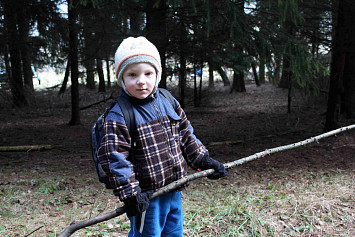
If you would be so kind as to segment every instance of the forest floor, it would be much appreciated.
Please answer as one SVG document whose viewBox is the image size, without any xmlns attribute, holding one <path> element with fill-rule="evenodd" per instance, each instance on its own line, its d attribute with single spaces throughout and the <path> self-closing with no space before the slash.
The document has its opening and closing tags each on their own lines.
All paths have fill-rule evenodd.
<svg viewBox="0 0 355 237">
<path fill-rule="evenodd" d="M 184 193 L 184 236 L 355 236 L 355 131 L 349 131 L 300 148 L 274 154 L 230 169 L 230 177 L 215 181 L 203 178 L 192 182 Z M 70 93 L 58 97 L 56 91 L 46 90 L 35 94 L 31 108 L 20 110 L 7 107 L 5 101 L 0 109 L 0 146 L 11 146 L 48 144 L 55 147 L 49 150 L 18 152 L 0 152 L 0 236 L 56 236 L 74 220 L 84 220 L 112 210 L 121 205 L 113 195 L 98 182 L 92 161 L 89 143 L 89 132 L 92 125 L 110 102 L 103 103 L 81 111 L 81 126 L 67 126 L 71 116 Z M 205 144 L 214 158 L 223 162 L 230 162 L 270 148 L 293 143 L 321 134 L 324 126 L 326 108 L 323 96 L 309 97 L 301 93 L 295 94 L 291 114 L 287 114 L 287 91 L 268 85 L 258 87 L 248 84 L 246 93 L 229 94 L 227 90 L 204 91 L 201 107 L 192 107 L 191 98 L 187 98 L 186 112 L 198 138 Z M 125 215 L 114 219 L 76 232 L 73 236 L 127 236 L 129 223 Z M 81 105 L 87 105 L 109 96 L 110 92 L 102 94 L 81 90 Z M 353 120 L 341 118 L 341 126 L 355 124 Z"/>
</svg>

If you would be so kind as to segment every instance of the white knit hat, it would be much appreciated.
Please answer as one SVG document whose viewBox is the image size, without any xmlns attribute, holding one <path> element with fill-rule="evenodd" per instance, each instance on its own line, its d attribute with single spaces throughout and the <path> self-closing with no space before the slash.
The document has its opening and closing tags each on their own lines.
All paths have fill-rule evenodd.
<svg viewBox="0 0 355 237">
<path fill-rule="evenodd" d="M 153 44 L 144 37 L 141 36 L 136 38 L 135 37 L 131 37 L 124 39 L 117 49 L 115 55 L 115 61 L 116 77 L 118 81 L 118 85 L 123 88 L 126 93 L 130 95 L 125 86 L 122 77 L 124 71 L 130 64 L 139 63 L 149 63 L 153 65 L 156 69 L 157 77 L 155 84 L 154 90 L 153 90 L 152 94 L 156 92 L 159 83 L 161 79 L 161 63 L 159 51 L 157 49 Z"/>
</svg>

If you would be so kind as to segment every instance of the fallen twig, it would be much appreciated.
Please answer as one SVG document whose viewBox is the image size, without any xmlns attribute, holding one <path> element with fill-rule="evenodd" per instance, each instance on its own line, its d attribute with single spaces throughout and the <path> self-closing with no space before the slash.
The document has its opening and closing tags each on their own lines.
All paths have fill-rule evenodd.
<svg viewBox="0 0 355 237">
<path fill-rule="evenodd" d="M 333 150 L 341 148 L 348 147 L 355 148 L 355 144 L 348 144 L 346 145 L 339 146 L 335 147 L 332 147 Z"/>
<path fill-rule="evenodd" d="M 349 126 L 340 128 L 299 142 L 266 150 L 244 158 L 231 162 L 224 164 L 224 166 L 228 169 L 265 156 L 275 153 L 292 149 L 312 143 L 324 138 L 355 128 L 355 124 Z M 122 206 L 113 211 L 94 218 L 79 222 L 72 222 L 58 237 L 65 237 L 69 236 L 79 229 L 99 223 L 113 218 L 123 214 L 126 212 L 126 207 Z M 205 177 L 214 172 L 215 171 L 211 169 L 195 173 L 182 178 L 160 189 L 152 195 L 151 199 L 161 195 L 172 191 L 176 189 L 190 181 L 200 178 Z"/>
<path fill-rule="evenodd" d="M 290 134 L 296 133 L 300 133 L 304 131 L 306 129 L 301 129 L 303 130 L 291 131 L 290 131 L 273 135 L 273 134 L 257 137 L 251 139 L 241 140 L 222 141 L 214 142 L 209 143 L 208 146 L 213 146 L 230 145 L 236 145 L 238 144 L 250 142 L 262 139 L 267 139 L 275 137 L 277 137 Z"/>
<path fill-rule="evenodd" d="M 0 146 L 0 152 L 22 152 L 37 151 L 53 149 L 53 146 L 51 145 L 25 145 L 21 146 Z"/>
<path fill-rule="evenodd" d="M 85 106 L 80 108 L 80 110 L 84 110 L 89 108 L 93 106 L 98 104 L 103 103 L 111 99 L 113 99 L 113 94 L 112 94 L 107 98 L 105 98 L 92 104 Z"/>
<path fill-rule="evenodd" d="M 23 237 L 28 237 L 29 236 L 40 229 L 44 227 L 45 226 L 41 226 L 39 227 L 28 234 Z"/>
<path fill-rule="evenodd" d="M 47 90 L 54 89 L 60 86 L 61 84 L 62 83 L 58 84 L 57 84 L 51 87 L 48 87 L 46 88 Z"/>
</svg>

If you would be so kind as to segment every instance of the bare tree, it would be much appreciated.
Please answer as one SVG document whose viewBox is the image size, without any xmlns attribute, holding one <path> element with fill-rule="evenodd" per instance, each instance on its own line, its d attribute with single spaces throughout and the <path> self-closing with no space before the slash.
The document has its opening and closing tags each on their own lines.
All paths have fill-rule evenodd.
<svg viewBox="0 0 355 237">
<path fill-rule="evenodd" d="M 347 112 L 347 115 L 351 117 L 355 117 L 355 81 L 354 76 L 355 70 L 354 66 L 355 62 L 355 44 L 353 40 L 355 36 L 355 31 L 354 26 L 352 23 L 355 19 L 355 4 L 352 0 L 337 1 L 335 0 L 334 3 L 337 7 L 337 13 L 335 17 L 336 21 L 334 32 L 332 47 L 332 58 L 331 65 L 330 84 L 325 128 L 326 131 L 336 128 L 338 125 L 338 117 L 341 111 Z"/>
<path fill-rule="evenodd" d="M 78 67 L 78 27 L 76 22 L 78 16 L 77 9 L 79 4 L 79 0 L 68 0 L 68 9 L 69 31 L 69 37 L 70 55 L 71 81 L 71 94 L 72 112 L 71 119 L 69 123 L 71 125 L 77 125 L 81 123 L 80 117 L 79 96 L 79 87 L 78 78 L 79 74 Z"/>
</svg>

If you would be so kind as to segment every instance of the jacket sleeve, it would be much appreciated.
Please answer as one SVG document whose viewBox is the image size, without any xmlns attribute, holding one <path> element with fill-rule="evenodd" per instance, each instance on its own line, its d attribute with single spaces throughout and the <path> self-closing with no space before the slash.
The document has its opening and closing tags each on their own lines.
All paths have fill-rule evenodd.
<svg viewBox="0 0 355 237">
<path fill-rule="evenodd" d="M 205 155 L 208 155 L 208 151 L 198 138 L 197 139 L 193 132 L 193 128 L 190 122 L 187 118 L 185 113 L 178 102 L 176 102 L 177 104 L 176 113 L 180 116 L 181 120 L 179 127 L 179 133 L 181 150 L 183 155 L 189 166 L 190 166 L 194 169 L 198 169 L 200 165 L 202 160 Z"/>
<path fill-rule="evenodd" d="M 139 188 L 139 182 L 135 178 L 134 170 L 132 164 L 128 160 L 131 144 L 131 139 L 127 128 L 124 124 L 114 121 L 110 120 L 105 122 L 103 130 L 102 140 L 100 146 L 98 150 L 98 158 L 101 165 L 103 169 L 106 173 L 109 178 L 109 181 L 113 189 L 114 194 L 119 197 L 120 200 L 123 201 L 131 197 L 136 195 Z"/>
</svg>

